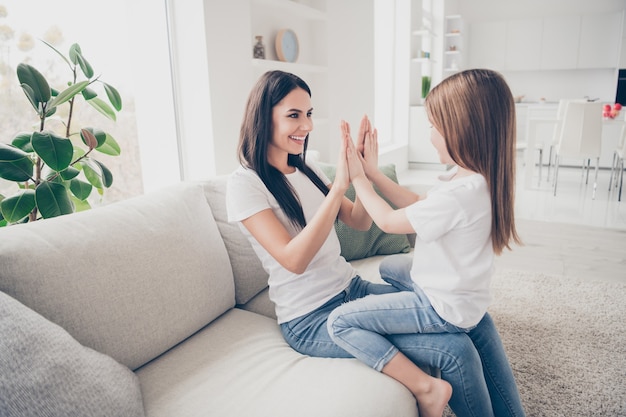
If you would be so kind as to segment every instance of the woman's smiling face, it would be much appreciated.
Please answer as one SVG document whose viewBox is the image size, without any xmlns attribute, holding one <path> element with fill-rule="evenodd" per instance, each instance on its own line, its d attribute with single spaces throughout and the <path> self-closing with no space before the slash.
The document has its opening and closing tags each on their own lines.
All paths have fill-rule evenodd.
<svg viewBox="0 0 626 417">
<path fill-rule="evenodd" d="M 313 128 L 311 100 L 309 94 L 304 90 L 300 88 L 296 88 L 284 97 L 279 103 L 274 106 L 272 113 L 272 140 L 268 149 L 270 160 L 272 155 L 278 157 L 283 156 L 285 163 L 287 154 L 301 154 L 304 150 L 304 145 L 306 137 Z"/>
</svg>

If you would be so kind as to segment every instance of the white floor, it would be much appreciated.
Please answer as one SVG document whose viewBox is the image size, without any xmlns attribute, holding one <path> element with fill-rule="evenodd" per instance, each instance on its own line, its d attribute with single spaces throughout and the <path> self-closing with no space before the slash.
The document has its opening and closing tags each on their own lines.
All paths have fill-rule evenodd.
<svg viewBox="0 0 626 417">
<path fill-rule="evenodd" d="M 596 199 L 592 200 L 593 176 L 589 177 L 591 184 L 585 185 L 581 178 L 581 168 L 560 168 L 557 196 L 553 196 L 552 183 L 546 181 L 547 166 L 543 170 L 543 181 L 538 185 L 538 167 L 531 188 L 525 189 L 523 183 L 524 172 L 523 167 L 519 170 L 516 199 L 516 224 L 523 244 L 513 246 L 511 251 L 506 251 L 496 260 L 498 268 L 532 271 L 546 274 L 626 282 L 626 246 L 626 189 L 623 193 L 623 202 L 617 202 L 617 190 L 608 191 L 610 170 L 599 171 Z M 400 183 L 419 193 L 427 191 L 444 171 L 440 169 L 426 169 L 420 168 L 398 173 Z"/>
<path fill-rule="evenodd" d="M 557 196 L 553 195 L 554 190 L 552 181 L 554 173 L 553 168 L 550 173 L 550 182 L 546 181 L 547 173 L 547 165 L 542 168 L 542 181 L 538 183 L 539 168 L 535 166 L 533 183 L 530 188 L 525 188 L 523 181 L 525 167 L 518 163 L 518 180 L 516 190 L 516 218 L 523 219 L 585 225 L 618 230 L 626 230 L 626 190 L 622 190 L 622 201 L 618 203 L 618 189 L 613 187 L 609 192 L 610 169 L 599 169 L 595 200 L 592 198 L 594 170 L 590 171 L 589 184 L 585 184 L 581 168 L 560 168 L 557 192 Z M 437 181 L 437 177 L 445 172 L 438 165 L 431 169 L 422 167 L 397 173 L 400 183 L 413 189 L 419 193 L 427 190 Z"/>
</svg>

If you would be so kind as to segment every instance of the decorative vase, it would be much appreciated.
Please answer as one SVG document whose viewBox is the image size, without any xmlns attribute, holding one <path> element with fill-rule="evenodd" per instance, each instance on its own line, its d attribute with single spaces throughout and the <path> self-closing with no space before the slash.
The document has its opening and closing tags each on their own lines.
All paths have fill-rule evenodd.
<svg viewBox="0 0 626 417">
<path fill-rule="evenodd" d="M 265 47 L 262 41 L 263 37 L 261 36 L 255 36 L 255 37 L 257 41 L 253 49 L 253 57 L 256 59 L 265 59 Z"/>
</svg>

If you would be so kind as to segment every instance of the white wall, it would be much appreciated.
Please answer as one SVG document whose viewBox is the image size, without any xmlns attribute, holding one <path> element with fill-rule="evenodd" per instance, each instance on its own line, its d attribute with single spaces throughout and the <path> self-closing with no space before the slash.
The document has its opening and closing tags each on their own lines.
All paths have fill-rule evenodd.
<svg viewBox="0 0 626 417">
<path fill-rule="evenodd" d="M 168 185 L 176 183 L 182 179 L 174 106 L 174 92 L 172 86 L 172 79 L 168 35 L 163 29 L 163 22 L 167 22 L 166 9 L 164 2 L 153 8 L 150 0 L 139 0 L 127 3 L 129 20 L 139 21 L 144 15 L 144 10 L 152 7 L 151 19 L 143 19 L 141 30 L 137 30 L 129 41 L 134 51 L 141 51 L 142 56 L 140 62 L 130 61 L 129 70 L 132 75 L 135 98 L 137 127 L 142 171 L 143 189 L 149 191 Z"/>
<path fill-rule="evenodd" d="M 203 0 L 206 31 L 206 47 L 209 70 L 209 91 L 200 90 L 195 93 L 202 99 L 211 101 L 211 114 L 207 116 L 206 132 L 198 131 L 197 135 L 207 135 L 207 140 L 211 140 L 209 132 L 212 128 L 212 144 L 215 156 L 214 161 L 206 161 L 207 165 L 214 164 L 216 174 L 226 174 L 231 172 L 239 165 L 236 153 L 239 137 L 239 133 L 245 105 L 249 92 L 254 82 L 251 64 L 253 39 L 251 32 L 250 0 L 231 0 L 227 1 L 211 0 Z"/>
<path fill-rule="evenodd" d="M 339 128 L 341 119 L 346 119 L 356 131 L 363 115 L 367 113 L 370 117 L 374 117 L 374 28 L 373 0 L 327 0 L 328 11 L 329 93 L 329 138 L 327 138 L 327 146 L 315 146 L 316 149 L 321 148 L 322 158 L 334 163 L 338 157 L 340 133 Z M 320 142 L 324 138 L 315 138 Z"/>
<path fill-rule="evenodd" d="M 613 69 L 594 69 L 585 70 L 580 69 L 563 71 L 559 70 L 543 71 L 502 71 L 512 89 L 514 95 L 525 95 L 525 100 L 536 101 L 543 97 L 548 101 L 557 101 L 561 98 L 572 98 L 588 96 L 592 98 L 598 98 L 602 101 L 612 102 L 615 98 L 617 79 L 617 71 Z M 538 18 L 607 13 L 612 12 L 619 13 L 626 8 L 625 0 L 552 0 L 548 1 L 542 0 L 508 1 L 498 0 L 465 0 L 458 3 L 460 13 L 464 18 L 465 28 L 487 22 L 533 18 Z M 472 49 L 476 47 L 469 38 L 469 42 Z M 624 64 L 626 57 L 622 56 L 620 63 Z"/>
</svg>

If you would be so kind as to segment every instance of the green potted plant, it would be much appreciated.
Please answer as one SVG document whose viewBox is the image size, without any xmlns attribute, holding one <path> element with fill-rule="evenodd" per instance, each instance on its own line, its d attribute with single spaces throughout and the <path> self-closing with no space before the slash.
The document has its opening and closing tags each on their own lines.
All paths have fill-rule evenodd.
<svg viewBox="0 0 626 417">
<path fill-rule="evenodd" d="M 422 90 L 421 88 L 422 99 L 425 99 L 428 94 L 430 91 L 431 81 L 431 77 L 429 76 L 422 76 L 421 80 L 422 82 Z"/>
<path fill-rule="evenodd" d="M 23 91 L 34 109 L 38 119 L 37 128 L 31 132 L 23 132 L 16 135 L 10 144 L 0 143 L 0 181 L 16 182 L 18 191 L 12 196 L 0 196 L 0 227 L 15 223 L 20 223 L 72 213 L 90 208 L 87 199 L 94 189 L 102 196 L 104 189 L 111 186 L 113 179 L 112 173 L 103 163 L 94 158 L 94 151 L 115 156 L 120 155 L 120 148 L 114 137 L 95 127 L 83 127 L 78 130 L 72 130 L 72 115 L 80 97 L 104 116 L 115 121 L 116 115 L 122 108 L 122 100 L 117 90 L 112 86 L 99 80 L 90 64 L 85 58 L 78 43 L 69 48 L 69 57 L 65 56 L 51 45 L 44 42 L 61 57 L 70 68 L 72 78 L 62 91 L 52 88 L 44 76 L 34 67 L 25 63 L 18 64 L 17 75 Z M 46 129 L 46 122 L 61 106 L 68 106 L 67 119 L 64 123 L 64 135 Z M 101 99 L 94 87 L 99 84 L 106 94 L 108 102 Z"/>
</svg>

